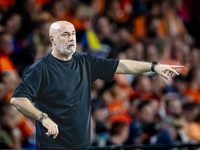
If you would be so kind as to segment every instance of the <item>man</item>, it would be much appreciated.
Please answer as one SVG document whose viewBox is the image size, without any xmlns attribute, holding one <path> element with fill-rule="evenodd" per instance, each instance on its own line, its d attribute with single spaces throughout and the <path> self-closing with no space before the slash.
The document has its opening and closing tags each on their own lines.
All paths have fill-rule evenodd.
<svg viewBox="0 0 200 150">
<path fill-rule="evenodd" d="M 24 76 L 22 81 L 16 89 L 10 102 L 23 114 L 36 120 L 36 145 L 37 149 L 86 149 L 90 144 L 90 103 L 91 85 L 98 78 L 110 81 L 113 77 L 114 73 L 119 74 L 130 74 L 146 72 L 151 70 L 151 67 L 159 74 L 167 79 L 168 77 L 164 72 L 169 71 L 169 75 L 178 74 L 174 69 L 182 66 L 172 66 L 156 64 L 126 60 L 108 60 L 95 57 L 88 54 L 84 54 L 75 52 L 76 48 L 76 39 L 74 26 L 70 23 L 65 21 L 59 21 L 52 24 L 49 29 L 50 39 L 52 46 L 52 51 L 37 61 L 31 66 L 29 67 Z M 30 102 L 35 102 L 35 106 Z"/>
</svg>

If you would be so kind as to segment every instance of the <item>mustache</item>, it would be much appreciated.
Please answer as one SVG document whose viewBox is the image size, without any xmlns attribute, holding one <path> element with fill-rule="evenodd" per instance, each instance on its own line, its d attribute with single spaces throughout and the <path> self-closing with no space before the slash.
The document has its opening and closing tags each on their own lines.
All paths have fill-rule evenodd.
<svg viewBox="0 0 200 150">
<path fill-rule="evenodd" d="M 68 43 L 67 46 L 71 45 L 75 45 L 75 43 Z"/>
</svg>

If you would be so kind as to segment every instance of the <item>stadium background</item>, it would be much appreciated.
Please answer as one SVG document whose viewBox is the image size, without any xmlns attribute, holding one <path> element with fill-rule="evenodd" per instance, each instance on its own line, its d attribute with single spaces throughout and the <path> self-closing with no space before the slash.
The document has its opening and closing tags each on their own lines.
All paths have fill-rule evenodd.
<svg viewBox="0 0 200 150">
<path fill-rule="evenodd" d="M 10 99 L 14 90 L 19 83 L 27 67 L 31 65 L 34 61 L 43 56 L 51 50 L 51 44 L 49 40 L 48 29 L 52 22 L 60 20 L 66 20 L 74 24 L 77 36 L 77 51 L 89 53 L 98 57 L 120 59 L 129 59 L 141 61 L 157 61 L 164 64 L 177 65 L 184 65 L 184 67 L 177 71 L 181 74 L 172 79 L 169 82 L 154 73 L 147 73 L 140 75 L 115 75 L 112 83 L 106 83 L 102 80 L 98 80 L 92 85 L 91 104 L 92 122 L 91 134 L 93 146 L 102 147 L 112 145 L 122 146 L 129 144 L 136 146 L 152 145 L 156 146 L 179 144 L 196 144 L 200 143 L 200 113 L 199 109 L 200 93 L 200 0 L 84 0 L 0 0 L 0 126 L 0 148 L 35 148 L 35 134 L 34 121 L 22 115 L 9 104 Z"/>
</svg>

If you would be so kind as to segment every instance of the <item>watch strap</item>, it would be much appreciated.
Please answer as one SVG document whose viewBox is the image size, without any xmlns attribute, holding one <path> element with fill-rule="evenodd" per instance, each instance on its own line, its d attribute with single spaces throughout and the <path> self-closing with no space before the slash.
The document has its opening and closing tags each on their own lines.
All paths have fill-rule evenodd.
<svg viewBox="0 0 200 150">
<path fill-rule="evenodd" d="M 40 119 L 38 121 L 42 122 L 42 120 L 48 118 L 48 115 L 46 113 L 42 113 Z"/>
<path fill-rule="evenodd" d="M 154 68 L 156 67 L 154 66 L 158 64 L 158 62 L 154 61 L 152 61 L 151 71 L 154 72 L 155 72 Z"/>
</svg>

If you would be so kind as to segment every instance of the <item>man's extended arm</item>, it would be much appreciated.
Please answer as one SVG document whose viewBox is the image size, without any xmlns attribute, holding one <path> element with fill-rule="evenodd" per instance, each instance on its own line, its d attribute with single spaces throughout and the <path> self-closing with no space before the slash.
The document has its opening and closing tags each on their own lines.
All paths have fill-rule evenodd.
<svg viewBox="0 0 200 150">
<path fill-rule="evenodd" d="M 15 99 L 15 97 L 11 99 L 10 103 L 15 106 L 16 109 L 26 116 L 33 119 L 38 120 L 42 117 L 41 116 L 42 112 L 35 107 L 29 100 L 30 99 L 28 99 L 24 97 L 16 97 Z M 58 127 L 49 117 L 47 118 L 42 120 L 42 123 L 45 128 L 47 128 L 48 132 L 46 133 L 49 137 L 49 135 L 54 135 L 53 138 L 55 139 L 58 134 Z"/>
<path fill-rule="evenodd" d="M 116 71 L 115 73 L 118 74 L 134 74 L 147 72 L 151 71 L 151 69 L 152 63 L 146 62 L 137 61 L 131 60 L 120 60 Z M 174 74 L 178 75 L 178 74 L 174 69 L 178 68 L 182 68 L 182 66 L 169 65 L 157 64 L 154 69 L 155 71 L 156 72 L 168 80 L 169 80 L 168 76 L 172 76 Z M 168 74 L 165 73 L 169 72 L 168 73 Z"/>
</svg>

